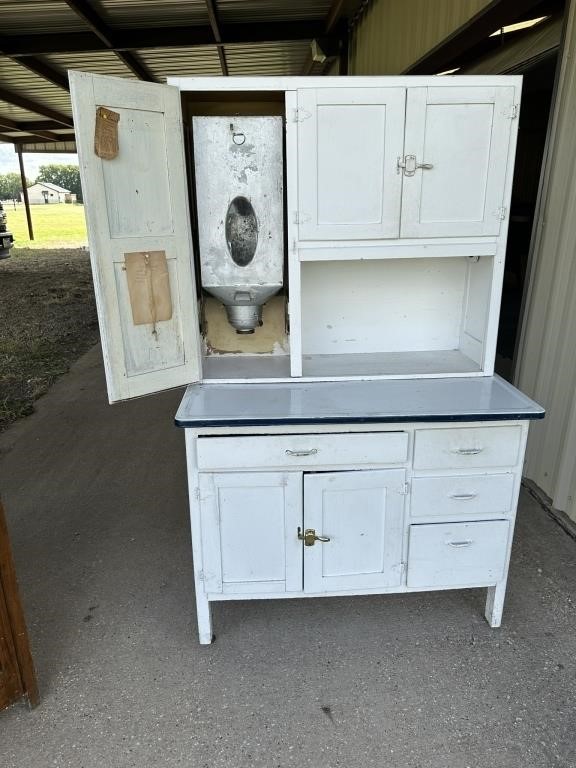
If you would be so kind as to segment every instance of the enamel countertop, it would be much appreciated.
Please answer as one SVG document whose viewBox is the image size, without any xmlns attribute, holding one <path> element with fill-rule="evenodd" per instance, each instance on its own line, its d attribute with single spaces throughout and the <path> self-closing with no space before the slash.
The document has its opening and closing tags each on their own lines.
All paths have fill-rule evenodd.
<svg viewBox="0 0 576 768">
<path fill-rule="evenodd" d="M 294 381 L 274 384 L 195 384 L 188 387 L 175 418 L 176 426 L 194 428 L 211 427 L 364 423 L 452 421 L 481 421 L 539 419 L 544 417 L 544 409 L 499 376 L 485 377 L 323 382 L 306 383 Z"/>
</svg>

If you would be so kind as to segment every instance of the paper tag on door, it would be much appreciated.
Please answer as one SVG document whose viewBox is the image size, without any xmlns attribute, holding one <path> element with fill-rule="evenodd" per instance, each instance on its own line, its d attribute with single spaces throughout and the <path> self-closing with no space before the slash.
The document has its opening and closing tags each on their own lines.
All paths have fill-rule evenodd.
<svg viewBox="0 0 576 768">
<path fill-rule="evenodd" d="M 173 312 L 168 267 L 165 251 L 148 251 L 146 252 L 133 252 L 124 254 L 128 288 L 131 305 L 133 321 L 134 325 L 153 324 L 162 321 L 171 320 Z"/>
<path fill-rule="evenodd" d="M 119 113 L 113 111 L 105 107 L 98 107 L 96 113 L 94 148 L 95 154 L 102 159 L 110 160 L 115 158 L 118 154 L 119 150 L 118 133 L 118 124 L 120 117 Z"/>
</svg>

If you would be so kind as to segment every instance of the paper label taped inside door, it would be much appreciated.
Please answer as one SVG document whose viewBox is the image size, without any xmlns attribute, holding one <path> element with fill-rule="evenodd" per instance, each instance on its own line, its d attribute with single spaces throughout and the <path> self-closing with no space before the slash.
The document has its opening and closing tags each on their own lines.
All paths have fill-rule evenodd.
<svg viewBox="0 0 576 768">
<path fill-rule="evenodd" d="M 173 312 L 167 261 L 165 251 L 150 251 L 146 252 L 124 253 L 128 288 L 131 305 L 133 321 L 134 325 L 149 324 L 156 324 L 157 322 L 170 320 Z"/>
<path fill-rule="evenodd" d="M 118 154 L 119 150 L 118 133 L 118 124 L 120 117 L 119 113 L 104 107 L 98 107 L 96 113 L 94 148 L 95 154 L 102 159 L 110 160 L 115 158 Z"/>
</svg>

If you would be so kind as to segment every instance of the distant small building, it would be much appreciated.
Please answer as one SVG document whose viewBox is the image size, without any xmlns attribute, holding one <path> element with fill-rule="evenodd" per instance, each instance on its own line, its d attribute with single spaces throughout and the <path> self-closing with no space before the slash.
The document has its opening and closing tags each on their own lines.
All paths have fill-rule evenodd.
<svg viewBox="0 0 576 768">
<path fill-rule="evenodd" d="M 47 182 L 37 182 L 28 187 L 28 195 L 30 204 L 45 204 L 68 203 L 76 203 L 76 194 L 57 185 Z M 23 202 L 23 193 L 20 193 L 20 198 Z"/>
</svg>

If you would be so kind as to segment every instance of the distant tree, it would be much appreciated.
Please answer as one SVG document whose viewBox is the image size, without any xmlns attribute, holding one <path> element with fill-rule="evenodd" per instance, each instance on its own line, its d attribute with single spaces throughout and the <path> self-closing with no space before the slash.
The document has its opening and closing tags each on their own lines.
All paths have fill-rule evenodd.
<svg viewBox="0 0 576 768">
<path fill-rule="evenodd" d="M 19 173 L 11 172 L 12 173 L 0 174 L 0 200 L 19 200 L 22 189 L 21 178 Z M 27 180 L 27 187 L 31 183 Z"/>
<path fill-rule="evenodd" d="M 55 184 L 76 194 L 78 202 L 82 202 L 82 193 L 80 181 L 79 167 L 75 165 L 69 165 L 49 164 L 40 166 L 37 181 L 40 182 L 46 182 Z"/>
</svg>

